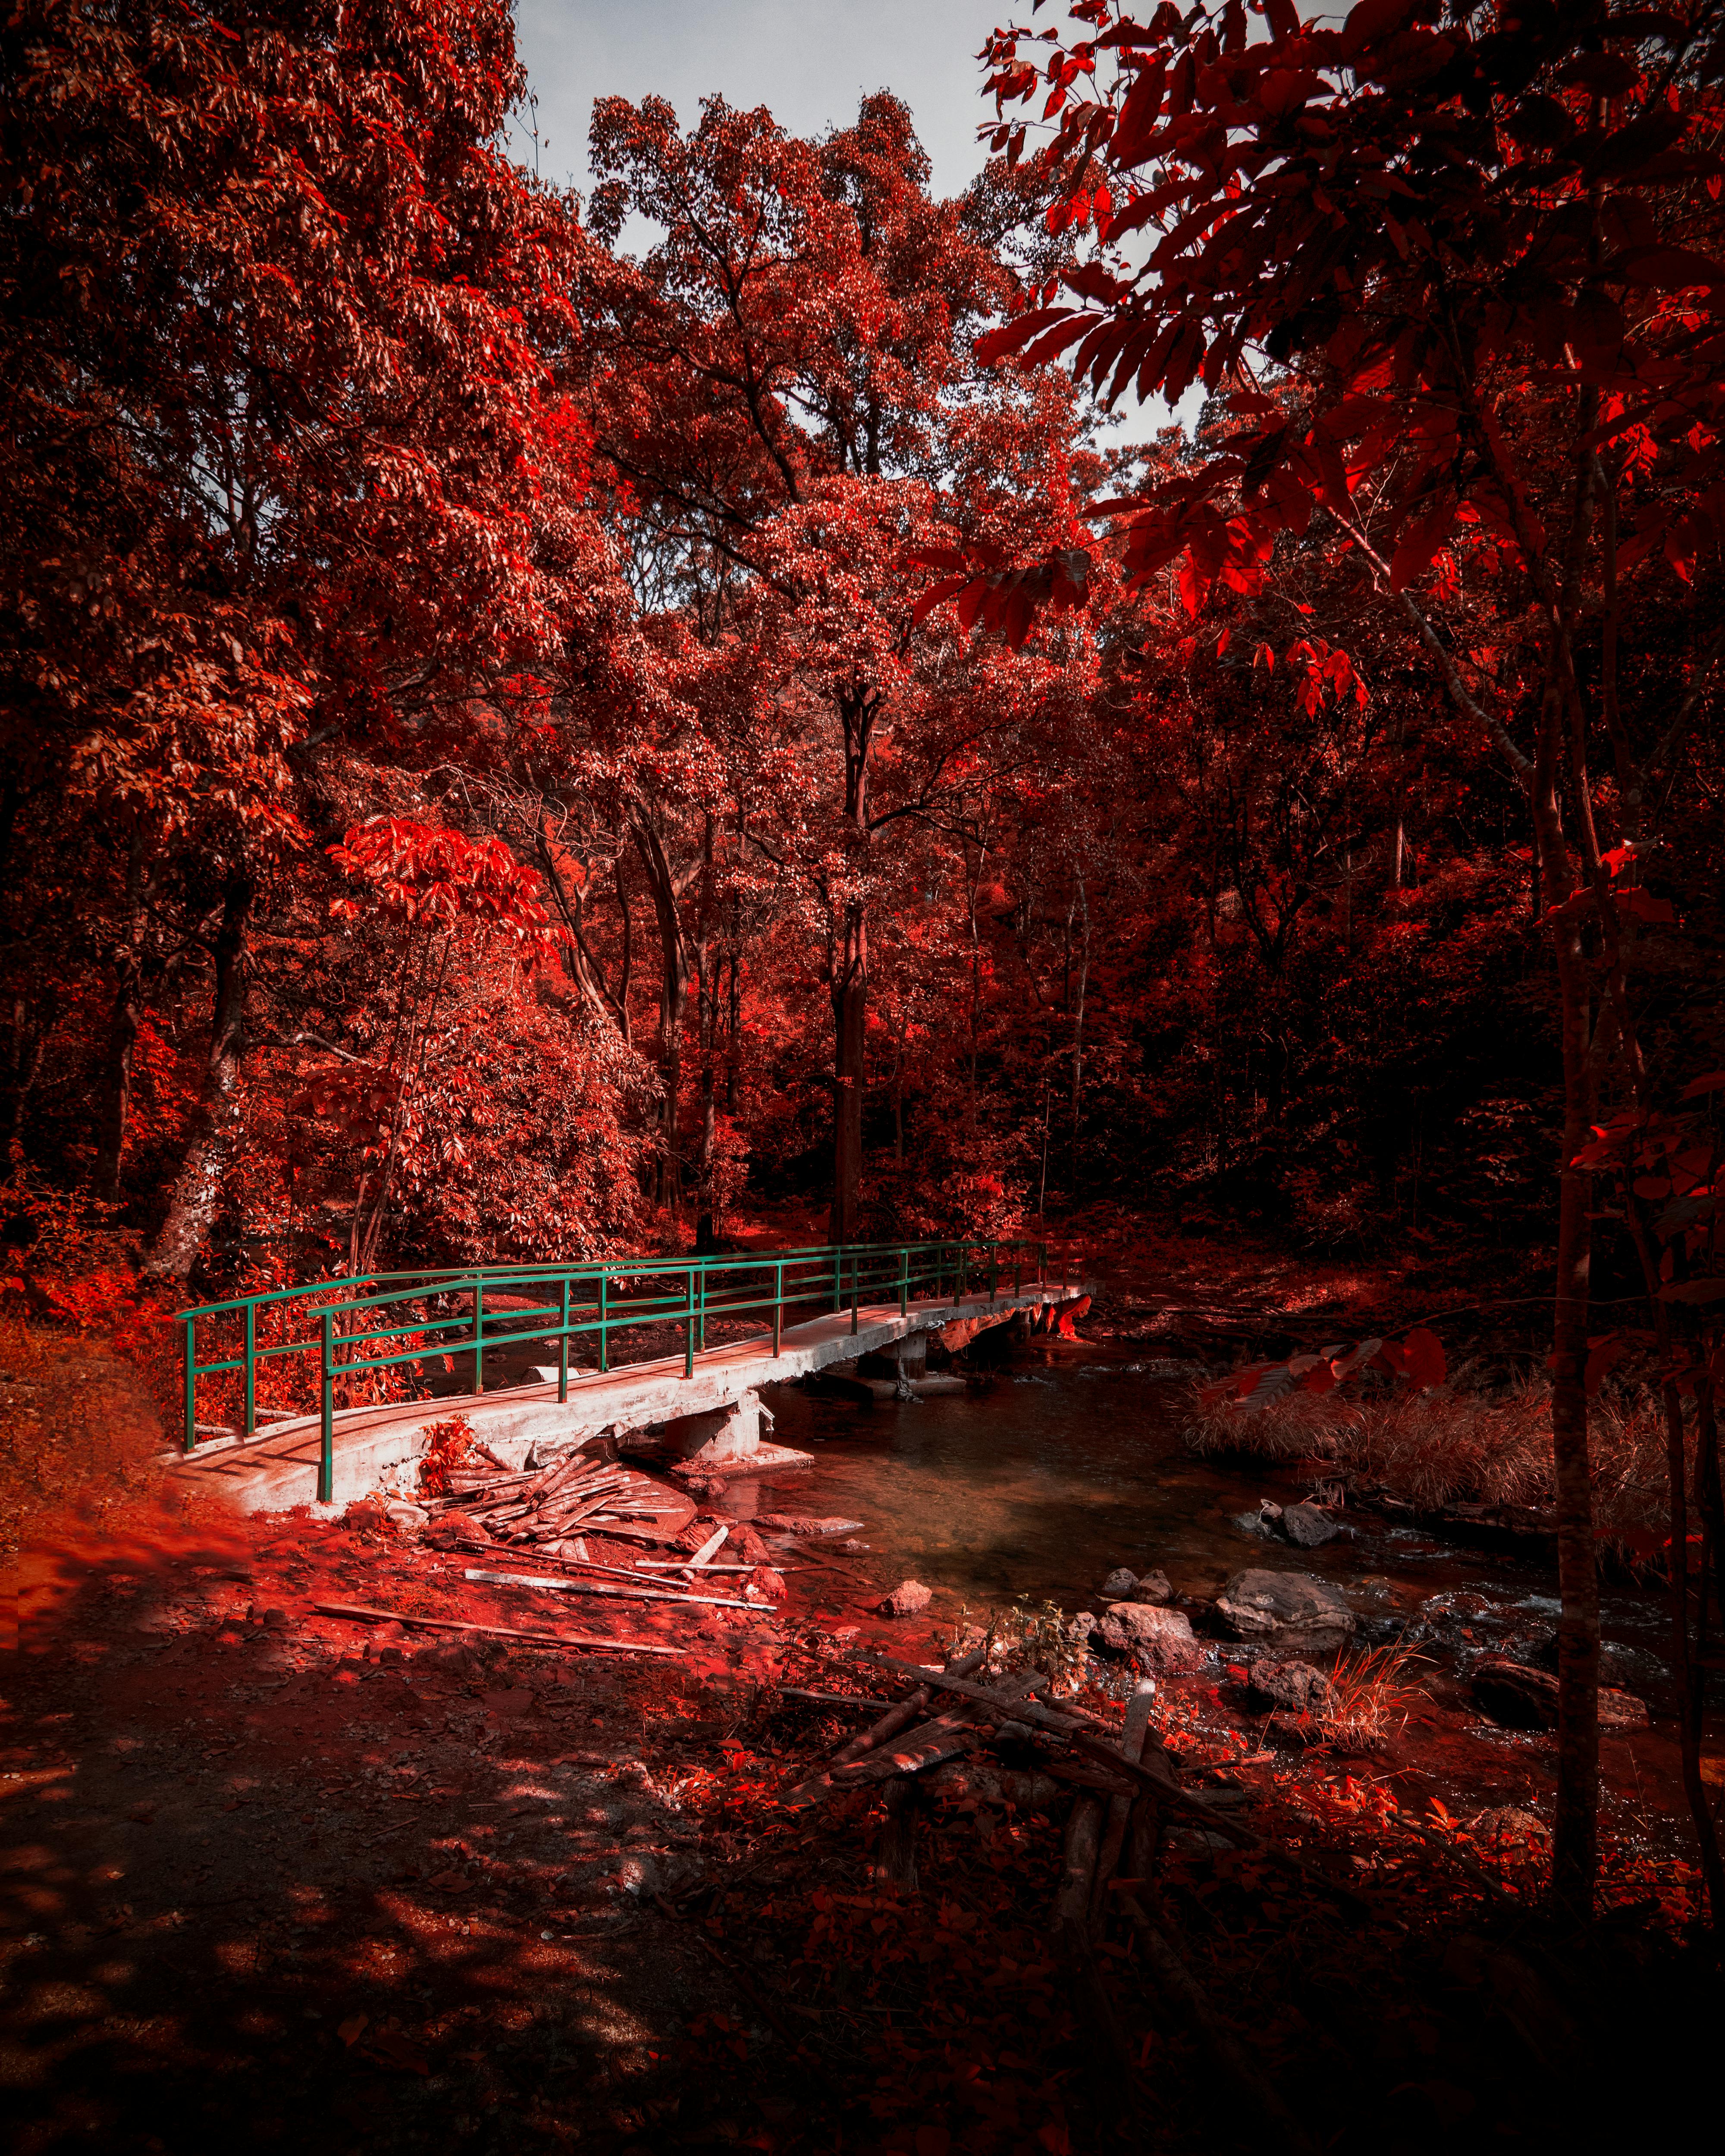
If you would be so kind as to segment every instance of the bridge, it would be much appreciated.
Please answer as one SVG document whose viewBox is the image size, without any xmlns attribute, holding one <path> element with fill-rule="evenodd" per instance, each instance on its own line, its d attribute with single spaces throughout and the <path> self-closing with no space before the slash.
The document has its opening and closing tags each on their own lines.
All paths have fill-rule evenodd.
<svg viewBox="0 0 1725 2156">
<path fill-rule="evenodd" d="M 184 1430 L 169 1468 L 178 1485 L 247 1512 L 351 1501 L 424 1454 L 432 1424 L 459 1413 L 497 1455 L 519 1466 L 532 1450 L 577 1445 L 608 1430 L 620 1437 L 662 1426 L 673 1455 L 731 1470 L 801 1460 L 762 1440 L 757 1391 L 870 1352 L 908 1358 L 922 1336 L 962 1327 L 961 1338 L 1014 1315 L 1076 1301 L 1084 1291 L 1064 1270 L 1052 1281 L 1046 1245 L 1011 1239 L 834 1246 L 699 1257 L 634 1258 L 367 1276 L 244 1296 L 182 1312 Z M 465 1393 L 440 1389 L 459 1362 L 471 1382 Z M 200 1398 L 208 1413 L 226 1410 L 232 1421 L 200 1420 Z M 597 1367 L 571 1361 L 583 1345 Z"/>
</svg>

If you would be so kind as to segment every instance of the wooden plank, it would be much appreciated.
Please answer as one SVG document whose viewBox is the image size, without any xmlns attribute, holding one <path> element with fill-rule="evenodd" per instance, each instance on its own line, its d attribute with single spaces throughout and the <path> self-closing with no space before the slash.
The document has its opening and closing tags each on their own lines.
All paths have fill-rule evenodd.
<svg viewBox="0 0 1725 2156">
<path fill-rule="evenodd" d="M 464 1578 L 485 1583 L 514 1585 L 538 1590 L 583 1594 L 601 1598 L 670 1603 L 684 1606 L 711 1606 L 744 1610 L 757 1614 L 776 1614 L 777 1605 L 758 1604 L 740 1600 L 667 1593 L 652 1589 L 618 1588 L 567 1578 L 520 1575 L 470 1568 L 464 1573 Z"/>
<path fill-rule="evenodd" d="M 925 1681 L 883 1715 L 880 1721 L 842 1747 L 820 1774 L 809 1778 L 785 1793 L 784 1801 L 801 1808 L 820 1801 L 835 1785 L 833 1776 L 840 1768 L 887 1742 L 911 1725 L 932 1702 L 926 1671 L 916 1672 Z M 982 1665 L 985 1650 L 978 1647 L 947 1666 L 950 1674 L 964 1675 Z M 839 1657 L 816 1656 L 836 1663 Z"/>
<path fill-rule="evenodd" d="M 404 1625 L 506 1638 L 549 1646 L 581 1645 L 619 1651 L 680 1655 L 683 1648 L 599 1636 L 531 1631 L 516 1628 L 426 1616 L 357 1605 L 316 1604 L 311 1606 L 314 1614 L 368 1624 L 398 1623 Z"/>
</svg>

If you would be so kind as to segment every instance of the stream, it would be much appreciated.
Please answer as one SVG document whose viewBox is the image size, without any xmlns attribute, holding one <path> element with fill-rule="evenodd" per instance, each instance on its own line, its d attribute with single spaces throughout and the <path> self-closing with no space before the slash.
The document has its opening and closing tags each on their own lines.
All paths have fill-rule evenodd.
<svg viewBox="0 0 1725 2156">
<path fill-rule="evenodd" d="M 980 1390 L 917 1401 L 877 1401 L 871 1410 L 784 1386 L 768 1389 L 778 1442 L 813 1453 L 817 1465 L 778 1476 L 733 1479 L 724 1503 L 737 1517 L 781 1510 L 856 1517 L 880 1578 L 912 1576 L 982 1612 L 1024 1596 L 1072 1610 L 1097 1607 L 1100 1582 L 1114 1566 L 1164 1570 L 1180 1598 L 1209 1602 L 1236 1572 L 1256 1565 L 1311 1572 L 1332 1580 L 1348 1595 L 1368 1637 L 1399 1631 L 1432 1596 L 1476 1595 L 1491 1607 L 1474 1614 L 1481 1637 L 1549 1624 L 1556 1616 L 1554 1564 L 1541 1556 L 1465 1548 L 1362 1509 L 1341 1514 L 1351 1532 L 1314 1551 L 1253 1537 L 1234 1522 L 1266 1496 L 1288 1502 L 1307 1493 L 1300 1477 L 1278 1466 L 1193 1455 L 1181 1437 L 1194 1370 L 1173 1375 L 1130 1350 L 1081 1341 L 1019 1349 Z M 1653 1597 L 1607 1591 L 1604 1630 L 1651 1681 L 1662 1640 L 1663 1610 Z"/>
<path fill-rule="evenodd" d="M 1203 1635 L 1204 1611 L 1235 1573 L 1260 1567 L 1315 1573 L 1342 1589 L 1360 1622 L 1358 1645 L 1383 1644 L 1405 1635 L 1425 1661 L 1423 1680 L 1444 1705 L 1399 1751 L 1395 1768 L 1454 1802 L 1537 1802 L 1549 1790 L 1550 1738 L 1495 1727 L 1471 1709 L 1464 1688 L 1470 1663 L 1488 1651 L 1529 1661 L 1558 1617 L 1554 1562 L 1543 1553 L 1467 1548 L 1360 1508 L 1340 1513 L 1350 1532 L 1314 1551 L 1255 1537 L 1235 1523 L 1264 1496 L 1290 1503 L 1309 1492 L 1292 1471 L 1255 1461 L 1196 1457 L 1181 1437 L 1195 1366 L 1173 1375 L 1128 1347 L 1079 1341 L 1024 1345 L 968 1394 L 863 1406 L 788 1387 L 768 1389 L 777 1441 L 813 1454 L 815 1465 L 773 1476 L 732 1478 L 721 1502 L 734 1517 L 775 1512 L 852 1517 L 869 1555 L 849 1560 L 868 1583 L 833 1578 L 829 1614 L 856 1617 L 866 1599 L 911 1577 L 937 1591 L 932 1615 L 947 1626 L 962 1604 L 973 1622 L 1020 1598 L 1101 1613 L 1101 1582 L 1114 1566 L 1163 1570 Z M 1630 1840 L 1671 1849 L 1686 1830 L 1669 1722 L 1662 1598 L 1607 1586 L 1602 1631 L 1615 1649 L 1606 1678 L 1650 1702 L 1655 1726 L 1608 1742 L 1601 1756 L 1606 1805 Z M 1199 1686 L 1227 1686 L 1225 1648 Z"/>
</svg>

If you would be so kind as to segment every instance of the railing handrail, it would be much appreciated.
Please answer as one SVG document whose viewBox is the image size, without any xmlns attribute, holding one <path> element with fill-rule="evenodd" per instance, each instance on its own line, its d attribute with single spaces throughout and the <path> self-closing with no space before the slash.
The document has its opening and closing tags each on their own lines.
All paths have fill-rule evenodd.
<svg viewBox="0 0 1725 2156">
<path fill-rule="evenodd" d="M 993 1239 L 956 1237 L 914 1243 L 883 1243 L 790 1246 L 765 1251 L 592 1258 L 567 1261 L 480 1260 L 465 1268 L 430 1268 L 336 1276 L 189 1307 L 172 1314 L 177 1322 L 270 1304 L 315 1298 L 344 1287 L 360 1287 L 388 1281 L 418 1283 L 397 1291 L 405 1296 L 455 1291 L 480 1276 L 489 1283 L 508 1277 L 556 1279 L 603 1272 L 631 1277 L 649 1272 L 724 1270 L 802 1259 L 866 1258 L 870 1256 L 955 1250 L 1047 1249 L 1046 1240 L 1026 1237 Z"/>
<path fill-rule="evenodd" d="M 347 1276 L 273 1289 L 182 1310 L 186 1452 L 196 1450 L 196 1380 L 232 1371 L 244 1372 L 244 1430 L 249 1438 L 256 1430 L 256 1374 L 259 1363 L 285 1354 L 319 1354 L 322 1445 L 318 1498 L 327 1502 L 332 1486 L 333 1389 L 338 1378 L 470 1351 L 475 1358 L 475 1394 L 483 1394 L 485 1348 L 555 1341 L 558 1355 L 558 1399 L 567 1400 L 570 1339 L 598 1332 L 599 1370 L 608 1371 L 610 1340 L 616 1332 L 669 1322 L 684 1329 L 684 1377 L 693 1377 L 697 1342 L 705 1348 L 709 1318 L 771 1312 L 774 1356 L 779 1353 L 786 1308 L 819 1299 L 840 1312 L 849 1304 L 856 1332 L 864 1290 L 895 1291 L 903 1315 L 915 1291 L 927 1286 L 963 1297 L 976 1260 L 986 1270 L 990 1300 L 997 1296 L 1004 1258 L 1020 1291 L 1026 1260 L 1034 1256 L 1038 1280 L 1047 1274 L 1048 1245 L 1035 1238 L 952 1237 L 929 1241 L 794 1246 L 769 1250 L 644 1256 L 626 1255 L 557 1262 L 510 1261 Z M 382 1312 L 393 1305 L 465 1292 L 473 1294 L 470 1334 L 427 1345 L 425 1337 L 462 1325 L 467 1313 L 360 1331 L 337 1332 L 337 1320 L 352 1312 Z M 259 1311 L 297 1304 L 316 1312 L 316 1337 L 259 1345 L 256 1332 Z M 531 1284 L 558 1298 L 492 1315 L 496 1319 L 538 1320 L 524 1331 L 487 1330 L 485 1293 Z M 242 1352 L 200 1364 L 196 1353 L 198 1322 L 236 1316 L 244 1318 Z M 773 1274 L 772 1296 L 711 1295 L 714 1275 Z M 613 1302 L 611 1289 L 675 1278 L 678 1291 Z M 593 1314 L 572 1308 L 571 1290 L 579 1284 L 597 1288 Z M 417 1335 L 416 1346 L 369 1357 L 351 1351 Z"/>
</svg>

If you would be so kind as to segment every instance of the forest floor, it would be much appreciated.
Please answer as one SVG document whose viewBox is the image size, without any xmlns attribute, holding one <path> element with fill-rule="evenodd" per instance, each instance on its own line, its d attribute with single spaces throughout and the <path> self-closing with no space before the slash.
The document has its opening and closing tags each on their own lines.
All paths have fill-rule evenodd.
<svg viewBox="0 0 1725 2156">
<path fill-rule="evenodd" d="M 855 1658 L 875 1644 L 908 1662 L 938 1662 L 941 1627 L 875 1615 L 867 1573 L 789 1557 L 778 1614 L 591 1603 L 546 1617 L 548 1598 L 465 1581 L 461 1560 L 342 1521 L 195 1514 L 154 1494 L 155 1419 L 126 1366 L 35 1337 L 0 1377 L 0 1460 L 13 1506 L 17 1627 L 0 1726 L 0 2073 L 23 2152 L 492 2151 L 860 2150 L 866 2156 L 1019 2156 L 1301 2145 L 1253 2108 L 1110 1908 L 1096 1957 L 1122 2045 L 1107 2049 L 1048 1931 L 1061 1860 L 1060 1817 L 962 1797 L 935 1803 L 917 1822 L 918 1893 L 882 1882 L 879 1792 L 853 1789 L 810 1812 L 781 1798 L 860 1726 L 857 1716 L 785 1697 L 784 1686 L 881 1696 L 886 1681 Z M 1649 2087 L 1680 2085 L 1725 2004 L 1693 1933 L 1695 1877 L 1680 1859 L 1671 1737 L 1661 1723 L 1607 1738 L 1604 1767 L 1614 1817 L 1641 1822 L 1608 1846 L 1602 1920 L 1584 1945 L 1553 1929 L 1539 1906 L 1551 1739 L 1481 1729 L 1459 1685 L 1428 1676 L 1415 1712 L 1367 1758 L 1266 1732 L 1229 1659 L 1162 1681 L 1155 1723 L 1189 1785 L 1222 1790 L 1259 1834 L 1295 1845 L 1313 1869 L 1303 1877 L 1176 1825 L 1147 1895 L 1153 1915 L 1313 2144 L 1343 2151 L 1448 2149 L 1461 2132 L 1511 2147 L 1597 2141 L 1644 2125 Z M 681 1650 L 651 1658 L 356 1624 L 317 1614 L 328 1601 L 516 1627 L 553 1625 Z M 1192 1252 L 1173 1246 L 1163 1276 L 1105 1276 L 1098 1330 L 1137 1325 Z M 1222 1306 L 1229 1322 L 1286 1293 L 1270 1255 L 1240 1250 Z M 1338 1303 L 1379 1291 L 1343 1270 L 1317 1291 Z M 1118 1719 L 1118 1686 L 1081 1696 L 1096 1713 Z"/>
</svg>

